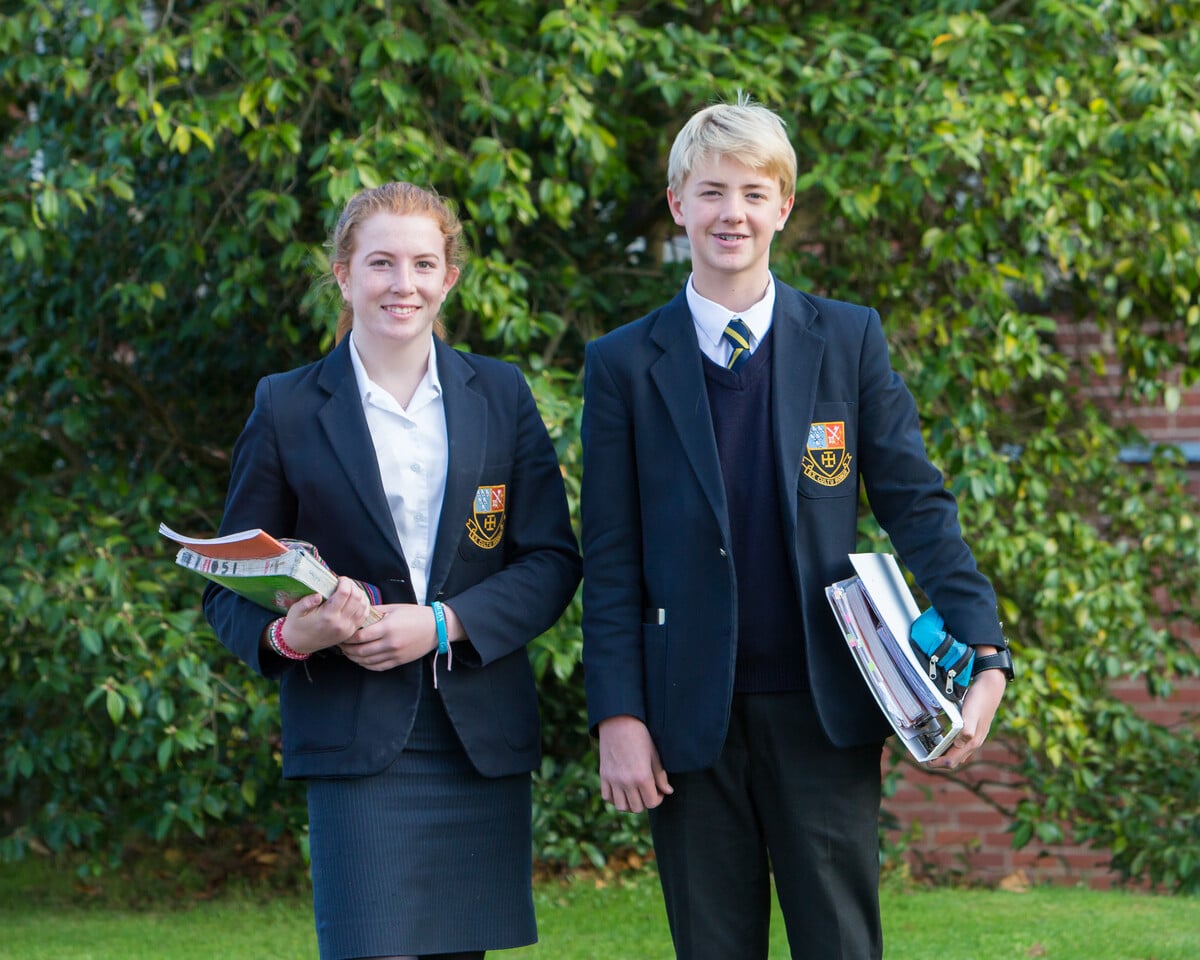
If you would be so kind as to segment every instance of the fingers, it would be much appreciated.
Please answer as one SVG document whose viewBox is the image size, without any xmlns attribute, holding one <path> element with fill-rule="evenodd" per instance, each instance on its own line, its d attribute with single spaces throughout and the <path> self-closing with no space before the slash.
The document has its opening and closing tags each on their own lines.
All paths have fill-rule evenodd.
<svg viewBox="0 0 1200 960">
<path fill-rule="evenodd" d="M 291 603 L 287 611 L 287 631 L 294 649 L 308 653 L 338 645 L 351 637 L 365 619 L 370 606 L 361 590 L 351 582 L 342 578 L 328 600 L 317 594 L 310 594 Z"/>
<path fill-rule="evenodd" d="M 383 619 L 357 629 L 342 642 L 342 649 L 353 662 L 371 670 L 385 670 L 417 660 L 437 648 L 437 635 L 431 608 L 410 603 L 378 606 L 374 609 L 383 614 Z"/>
<path fill-rule="evenodd" d="M 347 642 L 342 644 L 343 652 L 350 661 L 366 669 L 376 672 L 380 672 L 390 669 L 395 665 L 394 658 L 385 651 L 372 650 L 364 651 Z"/>
<path fill-rule="evenodd" d="M 325 603 L 331 614 L 341 616 L 351 623 L 356 628 L 362 626 L 366 619 L 370 605 L 363 591 L 352 581 L 345 577 L 341 577 L 334 592 Z"/>
<path fill-rule="evenodd" d="M 998 671 L 992 670 L 983 672 L 972 680 L 962 707 L 963 727 L 955 741 L 942 757 L 926 765 L 934 768 L 952 770 L 970 763 L 988 738 L 993 720 L 1005 689 L 1004 676 Z"/>
<path fill-rule="evenodd" d="M 968 730 L 965 726 L 952 745 L 938 758 L 930 762 L 926 765 L 933 768 L 952 770 L 970 763 L 978 750 L 984 742 L 984 737 L 978 736 L 976 732 Z"/>
<path fill-rule="evenodd" d="M 941 756 L 927 764 L 931 767 L 944 770 L 953 770 L 969 762 L 973 752 L 960 748 L 956 743 Z"/>
<path fill-rule="evenodd" d="M 619 812 L 640 813 L 656 807 L 662 803 L 664 796 L 656 788 L 641 786 L 635 784 L 617 785 L 602 778 L 601 797 Z"/>
<path fill-rule="evenodd" d="M 290 616 L 294 610 L 296 616 L 300 617 L 304 616 L 322 604 L 323 600 L 319 594 L 313 593 L 293 601 L 287 602 L 287 611 Z"/>
<path fill-rule="evenodd" d="M 607 719 L 600 724 L 600 770 L 602 798 L 620 811 L 638 813 L 657 807 L 672 790 L 652 739 L 644 723 L 633 716 L 618 716 Z"/>
<path fill-rule="evenodd" d="M 664 797 L 673 793 L 674 789 L 670 783 L 666 772 L 659 763 L 655 768 L 654 777 L 656 787 L 659 793 Z"/>
</svg>

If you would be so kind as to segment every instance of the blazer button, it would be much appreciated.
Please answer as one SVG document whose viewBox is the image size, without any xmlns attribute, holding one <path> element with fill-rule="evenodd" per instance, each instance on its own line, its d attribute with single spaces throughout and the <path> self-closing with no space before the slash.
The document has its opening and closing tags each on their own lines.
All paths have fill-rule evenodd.
<svg viewBox="0 0 1200 960">
<path fill-rule="evenodd" d="M 719 553 L 720 557 L 725 558 L 727 557 L 727 552 L 724 547 L 719 548 Z"/>
</svg>

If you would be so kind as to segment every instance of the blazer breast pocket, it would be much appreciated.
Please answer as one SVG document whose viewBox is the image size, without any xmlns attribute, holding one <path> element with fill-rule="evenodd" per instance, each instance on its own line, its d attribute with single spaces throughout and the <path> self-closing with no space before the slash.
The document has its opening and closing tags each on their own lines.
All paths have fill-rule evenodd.
<svg viewBox="0 0 1200 960">
<path fill-rule="evenodd" d="M 459 542 L 459 553 L 462 559 L 471 562 L 490 562 L 498 565 L 503 561 L 507 532 L 509 499 L 511 494 L 511 462 L 486 466 L 480 476 L 480 480 L 473 492 L 465 522 L 465 534 Z"/>
<path fill-rule="evenodd" d="M 812 421 L 808 424 L 798 489 L 799 495 L 812 499 L 824 499 L 856 496 L 858 475 L 856 404 L 849 402 L 829 402 L 815 404 Z"/>
</svg>

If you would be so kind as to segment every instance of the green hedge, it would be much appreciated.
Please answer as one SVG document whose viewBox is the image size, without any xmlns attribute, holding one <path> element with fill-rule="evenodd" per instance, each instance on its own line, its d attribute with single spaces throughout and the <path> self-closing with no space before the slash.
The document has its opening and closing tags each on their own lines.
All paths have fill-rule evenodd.
<svg viewBox="0 0 1200 960">
<path fill-rule="evenodd" d="M 457 344 L 517 360 L 528 373 L 576 501 L 582 345 L 671 295 L 687 268 L 662 256 L 674 229 L 663 202 L 665 151 L 685 114 L 747 90 L 785 116 L 801 159 L 798 204 L 773 258 L 780 277 L 819 293 L 873 303 L 884 316 L 894 360 L 918 398 L 930 451 L 959 497 L 968 537 L 996 588 L 1022 672 L 1000 716 L 1023 799 L 1009 810 L 1017 845 L 1083 841 L 1108 851 L 1122 874 L 1180 890 L 1200 888 L 1200 750 L 1194 725 L 1156 728 L 1109 694 L 1112 680 L 1133 675 L 1158 697 L 1200 670 L 1194 635 L 1200 538 L 1185 463 L 1169 448 L 1132 467 L 1117 455 L 1142 439 L 1110 421 L 1088 388 L 1116 384 L 1115 402 L 1174 410 L 1199 375 L 1200 15 L 1196 2 L 945 2 L 770 4 L 652 0 L 630 12 L 607 0 L 396 4 L 342 0 L 134 2 L 42 0 L 0 19 L 0 149 L 8 175 L 0 180 L 0 496 L 6 575 L 0 579 L 0 853 L 15 858 L 33 845 L 84 851 L 100 869 L 139 840 L 205 835 L 220 824 L 303 838 L 298 792 L 279 783 L 273 693 L 221 654 L 198 615 L 197 586 L 172 569 L 156 523 L 202 532 L 218 525 L 231 448 L 259 375 L 312 359 L 330 344 L 333 306 L 313 282 L 326 264 L 322 242 L 340 204 L 358 187 L 397 177 L 432 184 L 461 203 L 474 256 L 446 315 Z M 532 649 L 545 692 L 547 760 L 537 786 L 539 850 L 557 862 L 598 861 L 616 849 L 644 849 L 645 837 L 598 803 L 578 672 L 578 609 Z M 1062 325 L 1083 325 L 1111 349 L 1069 356 L 1054 337 Z M 864 547 L 884 543 L 864 522 Z"/>
</svg>

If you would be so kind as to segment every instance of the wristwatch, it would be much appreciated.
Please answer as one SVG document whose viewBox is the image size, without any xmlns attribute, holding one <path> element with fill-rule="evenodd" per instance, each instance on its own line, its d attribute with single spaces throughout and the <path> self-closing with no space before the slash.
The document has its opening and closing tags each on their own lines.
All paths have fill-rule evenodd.
<svg viewBox="0 0 1200 960">
<path fill-rule="evenodd" d="M 1014 681 L 1014 669 L 1013 658 L 1007 645 L 996 653 L 982 656 L 977 655 L 974 661 L 972 673 L 977 674 L 985 670 L 994 669 L 1002 670 L 1008 682 Z"/>
</svg>

